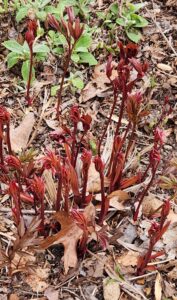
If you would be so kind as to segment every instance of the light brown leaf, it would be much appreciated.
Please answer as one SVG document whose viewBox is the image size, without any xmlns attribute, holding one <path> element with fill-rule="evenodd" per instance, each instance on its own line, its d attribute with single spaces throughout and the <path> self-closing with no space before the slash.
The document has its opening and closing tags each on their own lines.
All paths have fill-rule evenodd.
<svg viewBox="0 0 177 300">
<path fill-rule="evenodd" d="M 110 201 L 113 197 L 114 198 L 119 202 L 124 202 L 129 199 L 130 199 L 130 197 L 128 193 L 122 190 L 117 190 L 113 192 L 107 196 L 109 200 L 110 198 Z"/>
<path fill-rule="evenodd" d="M 20 151 L 26 147 L 31 133 L 35 122 L 34 114 L 32 112 L 28 112 L 30 113 L 26 114 L 20 125 L 14 129 L 15 128 L 11 128 L 10 137 L 11 135 L 11 143 L 13 151 L 17 152 Z"/>
<path fill-rule="evenodd" d="M 50 170 L 45 170 L 43 173 L 44 181 L 45 179 L 46 189 L 49 195 L 49 197 L 52 203 L 55 203 L 56 199 L 57 192 L 56 190 L 56 186 L 53 179 L 52 174 Z"/>
<path fill-rule="evenodd" d="M 85 102 L 91 99 L 96 96 L 101 97 L 105 96 L 104 95 L 104 93 L 109 87 L 109 80 L 107 76 L 106 75 L 106 64 L 101 64 L 103 65 L 99 65 L 95 66 L 95 67 L 92 80 L 87 84 L 83 90 L 82 90 L 80 99 L 78 100 L 81 102 Z M 112 79 L 114 79 L 117 75 L 117 71 L 113 69 L 112 74 Z M 113 63 L 113 64 L 117 65 L 114 63 Z"/>
<path fill-rule="evenodd" d="M 95 193 L 100 191 L 101 187 L 100 182 L 100 176 L 98 172 L 97 172 L 95 168 L 95 165 L 92 161 L 91 164 L 89 168 L 88 174 L 87 191 L 91 193 Z M 106 177 L 105 176 L 104 181 L 105 187 L 108 187 L 109 186 L 109 182 L 110 182 L 108 178 Z"/>
<path fill-rule="evenodd" d="M 139 257 L 139 253 L 137 252 L 133 251 L 129 250 L 131 251 L 128 251 L 116 259 L 116 262 L 125 267 L 131 266 L 135 267 L 133 266 L 137 266 L 138 259 Z"/>
<path fill-rule="evenodd" d="M 155 300 L 161 300 L 162 298 L 162 279 L 160 273 L 158 273 L 156 277 L 155 284 Z"/>
<path fill-rule="evenodd" d="M 19 300 L 19 298 L 17 294 L 12 294 L 9 296 L 9 300 Z"/>
<path fill-rule="evenodd" d="M 114 280 L 110 278 L 105 278 L 103 281 L 103 288 L 104 300 L 118 300 L 120 296 L 120 286 L 118 282 L 119 281 Z"/>
<path fill-rule="evenodd" d="M 70 267 L 76 267 L 78 261 L 77 256 L 77 250 L 76 252 L 77 245 L 83 234 L 83 231 L 67 213 L 63 211 L 59 211 L 54 215 L 54 219 L 59 222 L 61 226 L 61 230 L 56 234 L 52 236 L 48 237 L 41 243 L 40 248 L 41 249 L 46 249 L 51 246 L 54 245 L 59 244 L 63 244 L 64 248 L 64 264 L 65 274 L 67 273 Z M 92 221 L 93 215 L 94 214 L 93 209 L 93 205 L 91 205 L 85 210 L 84 214 L 88 221 Z"/>
</svg>

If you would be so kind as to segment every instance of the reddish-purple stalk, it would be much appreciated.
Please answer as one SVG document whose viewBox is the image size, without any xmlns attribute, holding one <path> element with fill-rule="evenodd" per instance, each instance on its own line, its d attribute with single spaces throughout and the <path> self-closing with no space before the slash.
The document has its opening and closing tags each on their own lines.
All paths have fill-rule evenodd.
<svg viewBox="0 0 177 300">
<path fill-rule="evenodd" d="M 13 154 L 12 151 L 11 143 L 10 134 L 10 125 L 11 124 L 7 123 L 7 133 L 6 131 L 7 145 L 9 154 L 12 155 Z"/>
<path fill-rule="evenodd" d="M 167 230 L 170 224 L 170 221 L 166 222 L 166 219 L 170 211 L 170 204 L 169 200 L 168 200 L 164 202 L 162 206 L 161 213 L 160 223 L 161 224 L 153 222 L 151 226 L 148 233 L 150 238 L 148 250 L 146 254 L 144 256 L 140 257 L 137 268 L 137 274 L 139 275 L 143 275 L 145 271 L 148 267 L 148 263 L 149 263 L 151 259 L 155 258 L 165 253 L 161 252 L 154 255 L 152 255 L 152 254 L 154 247 L 159 240 L 160 240 L 163 235 Z"/>
<path fill-rule="evenodd" d="M 149 182 L 142 192 L 139 193 L 136 198 L 136 201 L 138 201 L 138 205 L 134 214 L 133 219 L 135 221 L 137 221 L 139 213 L 139 210 L 141 205 L 144 198 L 151 186 L 154 180 L 156 173 L 159 163 L 158 161 L 156 165 L 152 170 L 152 174 L 151 178 Z"/>
<path fill-rule="evenodd" d="M 0 154 L 1 164 L 4 165 L 3 149 L 3 124 L 0 124 Z"/>
<path fill-rule="evenodd" d="M 30 50 L 30 62 L 29 75 L 27 85 L 26 99 L 29 107 L 30 106 L 32 105 L 32 98 L 30 96 L 30 90 L 32 78 L 33 61 L 33 47 L 31 47 Z"/>
<path fill-rule="evenodd" d="M 64 82 L 66 75 L 68 71 L 69 66 L 71 59 L 72 54 L 75 46 L 75 42 L 72 47 L 71 44 L 71 43 L 72 42 L 68 41 L 68 53 L 66 57 L 66 62 L 65 60 L 64 68 L 62 76 L 60 85 L 58 93 L 57 107 L 56 111 L 57 109 L 57 118 L 59 118 L 61 106 L 62 100 L 62 95 Z"/>
<path fill-rule="evenodd" d="M 55 206 L 56 212 L 60 210 L 61 209 L 61 205 L 62 189 L 62 174 L 60 174 L 62 173 L 58 174 L 58 178 L 56 179 L 58 179 L 57 194 Z"/>
<path fill-rule="evenodd" d="M 98 221 L 99 226 L 100 225 L 102 225 L 107 212 L 106 202 L 106 198 L 104 188 L 104 175 L 103 171 L 100 171 L 100 176 L 101 192 L 101 209 Z"/>
</svg>

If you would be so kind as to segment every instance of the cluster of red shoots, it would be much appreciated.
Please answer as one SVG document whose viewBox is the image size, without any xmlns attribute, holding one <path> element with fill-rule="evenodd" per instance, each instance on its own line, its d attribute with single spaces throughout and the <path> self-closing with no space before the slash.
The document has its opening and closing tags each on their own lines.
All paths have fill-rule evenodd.
<svg viewBox="0 0 177 300">
<path fill-rule="evenodd" d="M 27 84 L 26 99 L 28 106 L 31 106 L 33 102 L 33 98 L 34 97 L 30 96 L 30 90 L 32 78 L 33 64 L 33 60 L 34 56 L 33 49 L 34 42 L 37 34 L 37 24 L 36 20 L 30 20 L 27 25 L 27 31 L 25 35 L 25 39 L 29 47 L 30 53 L 30 57 L 29 74 Z"/>
<path fill-rule="evenodd" d="M 90 165 L 93 159 L 96 171 L 100 174 L 101 206 L 101 210 L 99 216 L 98 222 L 101 226 L 108 211 L 109 205 L 108 194 L 118 189 L 124 189 L 138 183 L 143 183 L 151 169 L 151 178 L 149 182 L 136 196 L 135 202 L 138 203 L 134 216 L 135 222 L 138 217 L 139 209 L 144 197 L 153 183 L 160 160 L 160 151 L 163 145 L 165 138 L 164 132 L 160 127 L 164 116 L 169 112 L 166 108 L 169 104 L 166 98 L 165 103 L 161 118 L 158 123 L 158 127 L 154 128 L 154 145 L 149 156 L 149 163 L 144 173 L 138 172 L 129 177 L 126 177 L 125 165 L 135 145 L 136 137 L 136 131 L 139 124 L 149 113 L 146 108 L 146 102 L 139 91 L 133 92 L 137 81 L 141 80 L 148 68 L 148 64 L 139 62 L 136 58 L 138 50 L 136 45 L 131 43 L 125 46 L 119 41 L 120 58 L 116 68 L 118 74 L 113 76 L 113 68 L 112 57 L 109 56 L 106 69 L 106 73 L 113 91 L 113 102 L 110 114 L 107 122 L 97 146 L 97 155 L 93 157 L 88 141 L 88 134 L 92 119 L 88 114 L 81 114 L 77 105 L 73 106 L 70 111 L 71 128 L 62 124 L 60 129 L 52 133 L 51 136 L 56 142 L 59 149 L 55 152 L 47 150 L 45 156 L 40 161 L 39 167 L 34 161 L 34 159 L 26 155 L 26 159 L 20 159 L 12 153 L 10 141 L 10 116 L 5 108 L 0 107 L 0 158 L 1 162 L 0 171 L 0 180 L 8 186 L 5 192 L 11 196 L 12 202 L 12 209 L 16 223 L 19 224 L 22 216 L 21 201 L 31 203 L 34 207 L 36 214 L 40 214 L 41 220 L 40 231 L 45 234 L 44 210 L 45 184 L 41 177 L 44 171 L 50 169 L 54 178 L 57 182 L 57 194 L 55 206 L 56 211 L 63 209 L 68 213 L 73 208 L 84 208 L 92 199 L 93 195 L 87 192 L 88 174 Z M 72 9 L 68 8 L 67 12 L 68 16 L 67 24 L 63 19 L 59 23 L 53 16 L 49 15 L 48 20 L 49 24 L 59 32 L 65 35 L 68 45 L 68 55 L 59 91 L 57 111 L 59 111 L 64 80 L 74 46 L 81 35 L 83 31 L 79 19 L 75 19 Z M 107 170 L 101 156 L 102 144 L 104 140 L 115 109 L 119 111 L 119 116 L 114 136 L 111 156 Z M 36 33 L 36 23 L 30 22 L 26 36 L 31 55 L 31 66 L 33 55 L 33 45 Z M 78 159 L 80 153 L 82 164 L 82 183 L 80 184 L 76 170 Z M 150 253 L 156 242 L 162 235 L 164 231 L 164 223 L 159 225 L 159 233 L 153 241 L 151 241 Z M 148 258 L 143 258 L 144 265 L 139 267 L 140 269 L 139 274 L 145 268 L 149 260 L 150 254 L 148 254 Z M 29 105 L 31 101 L 29 93 L 31 78 L 30 74 L 28 83 L 27 98 Z M 3 142 L 7 143 L 8 155 L 4 159 L 3 146 Z M 128 122 L 127 126 L 123 131 L 122 126 L 123 117 L 128 117 Z M 106 175 L 110 181 L 109 188 L 106 190 L 104 181 Z M 132 70 L 135 74 L 132 79 Z"/>
<path fill-rule="evenodd" d="M 170 211 L 170 201 L 166 200 L 163 204 L 161 209 L 160 222 L 153 222 L 148 232 L 149 240 L 149 246 L 147 251 L 146 254 L 140 257 L 138 262 L 137 269 L 137 274 L 139 275 L 143 275 L 146 270 L 155 270 L 155 266 L 148 266 L 148 264 L 151 260 L 156 258 L 164 254 L 164 251 L 161 251 L 154 254 L 152 254 L 153 251 L 155 246 L 167 230 L 170 224 L 170 221 L 166 221 L 168 215 Z"/>
</svg>

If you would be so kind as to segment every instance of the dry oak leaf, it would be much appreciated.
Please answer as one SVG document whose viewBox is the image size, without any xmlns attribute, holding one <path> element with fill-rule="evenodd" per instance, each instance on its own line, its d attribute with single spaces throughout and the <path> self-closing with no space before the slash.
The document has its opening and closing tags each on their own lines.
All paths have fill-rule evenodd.
<svg viewBox="0 0 177 300">
<path fill-rule="evenodd" d="M 65 273 L 66 275 L 70 267 L 73 268 L 77 266 L 78 259 L 77 256 L 77 250 L 76 252 L 77 245 L 83 234 L 83 230 L 76 224 L 72 217 L 65 212 L 63 211 L 58 211 L 53 217 L 53 219 L 60 223 L 61 227 L 61 229 L 59 232 L 52 236 L 48 237 L 43 241 L 39 247 L 41 249 L 46 249 L 51 246 L 54 245 L 59 244 L 63 244 L 64 248 L 64 267 Z M 89 205 L 84 212 L 84 214 L 88 221 L 92 221 L 93 215 L 93 205 Z"/>
<path fill-rule="evenodd" d="M 82 103 L 83 102 L 85 102 L 95 97 L 96 96 L 100 97 L 104 97 L 104 92 L 109 89 L 109 87 L 108 85 L 110 82 L 107 76 L 106 75 L 106 64 L 99 65 L 99 64 L 96 66 L 95 67 L 92 80 L 88 83 L 82 91 L 81 94 L 79 101 Z M 112 74 L 112 81 L 117 75 L 117 71 L 113 69 Z M 114 63 L 113 63 L 113 64 L 117 65 Z"/>
<path fill-rule="evenodd" d="M 16 152 L 20 151 L 26 148 L 28 141 L 32 131 L 33 127 L 35 123 L 34 113 L 30 112 L 28 112 L 25 116 L 20 125 L 14 129 L 15 128 L 11 127 L 10 131 L 11 142 L 12 150 Z"/>
</svg>

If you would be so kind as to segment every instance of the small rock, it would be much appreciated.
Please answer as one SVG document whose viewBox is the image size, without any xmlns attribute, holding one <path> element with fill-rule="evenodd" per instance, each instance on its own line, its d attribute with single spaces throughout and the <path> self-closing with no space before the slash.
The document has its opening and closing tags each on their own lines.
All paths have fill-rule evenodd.
<svg viewBox="0 0 177 300">
<path fill-rule="evenodd" d="M 171 66 L 170 66 L 166 64 L 160 63 L 156 65 L 158 66 L 157 67 L 162 70 L 164 71 L 168 71 L 169 72 L 173 70 Z"/>
<path fill-rule="evenodd" d="M 103 288 L 104 300 L 118 300 L 120 296 L 120 286 L 118 282 L 108 277 L 109 278 L 104 279 L 103 284 Z"/>
</svg>

